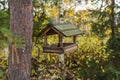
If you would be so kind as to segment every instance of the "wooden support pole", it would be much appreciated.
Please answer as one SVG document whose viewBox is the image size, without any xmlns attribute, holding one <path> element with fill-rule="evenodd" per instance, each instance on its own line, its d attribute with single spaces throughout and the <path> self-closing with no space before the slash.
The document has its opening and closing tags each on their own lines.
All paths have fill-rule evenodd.
<svg viewBox="0 0 120 80">
<path fill-rule="evenodd" d="M 73 36 L 73 43 L 76 43 L 76 36 Z"/>
<path fill-rule="evenodd" d="M 63 47 L 63 35 L 62 37 L 59 33 L 59 47 Z"/>
<path fill-rule="evenodd" d="M 45 34 L 44 38 L 43 36 L 44 41 L 44 45 L 47 45 L 47 35 Z"/>
<path fill-rule="evenodd" d="M 64 53 L 61 53 L 59 56 L 59 63 L 60 61 L 59 66 L 61 70 L 61 72 L 62 80 L 66 80 L 65 75 L 64 69 L 65 69 L 64 57 Z"/>
</svg>

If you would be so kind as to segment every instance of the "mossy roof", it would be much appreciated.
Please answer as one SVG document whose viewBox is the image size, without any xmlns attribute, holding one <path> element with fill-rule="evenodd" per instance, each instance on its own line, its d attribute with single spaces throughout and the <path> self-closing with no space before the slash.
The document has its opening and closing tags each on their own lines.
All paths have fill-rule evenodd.
<svg viewBox="0 0 120 80">
<path fill-rule="evenodd" d="M 46 28 L 41 31 L 41 33 L 39 35 L 43 35 L 48 33 L 49 35 L 52 33 L 54 34 L 54 33 L 58 33 L 59 34 L 59 33 L 62 34 L 63 36 L 69 37 L 70 36 L 80 35 L 80 34 L 83 34 L 83 32 L 80 31 L 79 28 L 78 28 L 76 26 L 70 23 L 49 24 L 46 26 Z M 54 29 L 51 32 L 49 32 L 51 29 Z M 51 28 L 48 30 L 48 28 Z M 55 32 L 52 32 L 55 31 Z M 50 33 L 50 34 L 49 34 Z"/>
<path fill-rule="evenodd" d="M 61 24 L 56 24 L 54 27 L 59 31 L 65 36 L 72 36 L 82 34 L 82 32 L 75 26 L 70 23 L 65 23 Z"/>
</svg>

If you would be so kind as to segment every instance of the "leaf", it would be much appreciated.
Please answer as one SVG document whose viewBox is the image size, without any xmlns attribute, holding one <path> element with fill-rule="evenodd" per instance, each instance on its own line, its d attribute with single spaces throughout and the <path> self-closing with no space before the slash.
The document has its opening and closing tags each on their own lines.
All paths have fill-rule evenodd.
<svg viewBox="0 0 120 80">
<path fill-rule="evenodd" d="M 51 61 L 51 59 L 50 54 L 47 54 L 47 60 L 50 61 Z"/>
</svg>

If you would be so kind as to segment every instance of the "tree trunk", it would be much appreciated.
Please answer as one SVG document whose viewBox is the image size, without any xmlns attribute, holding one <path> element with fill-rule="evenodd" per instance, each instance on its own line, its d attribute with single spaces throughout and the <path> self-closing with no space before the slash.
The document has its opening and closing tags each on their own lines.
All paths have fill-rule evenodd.
<svg viewBox="0 0 120 80">
<path fill-rule="evenodd" d="M 23 40 L 19 43 L 14 42 L 10 45 L 9 49 L 8 66 L 8 79 L 11 80 L 30 80 L 31 63 L 31 59 L 32 43 L 32 35 L 33 19 L 32 21 L 33 17 L 32 13 L 33 5 L 33 0 L 10 0 L 10 28 L 13 34 L 13 36 L 17 36 L 16 38 L 17 38 L 20 40 Z M 18 36 L 21 38 L 19 39 Z M 18 46 L 18 47 L 16 46 L 17 44 Z"/>
<path fill-rule="evenodd" d="M 112 32 L 111 36 L 114 37 L 115 37 L 115 10 L 114 12 L 115 4 L 115 0 L 112 0 L 111 3 L 111 28 Z"/>
</svg>

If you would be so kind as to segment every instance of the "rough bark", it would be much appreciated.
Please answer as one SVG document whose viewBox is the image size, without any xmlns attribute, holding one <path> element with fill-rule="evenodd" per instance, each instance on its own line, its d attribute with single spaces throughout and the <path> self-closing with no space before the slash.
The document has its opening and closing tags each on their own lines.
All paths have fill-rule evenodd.
<svg viewBox="0 0 120 80">
<path fill-rule="evenodd" d="M 115 37 L 115 10 L 114 12 L 115 4 L 115 0 L 112 0 L 111 3 L 111 28 L 112 32 L 111 36 L 114 37 Z"/>
<path fill-rule="evenodd" d="M 11 80 L 30 80 L 30 74 L 31 62 L 31 58 L 32 42 L 32 30 L 33 22 L 32 18 L 33 18 L 32 12 L 33 6 L 33 0 L 10 0 L 10 28 L 14 36 L 19 36 L 23 40 L 22 42 L 24 43 L 18 43 L 23 46 L 21 47 L 20 48 L 18 44 L 18 47 L 16 47 L 16 43 L 11 44 L 9 48 L 8 66 L 8 79 Z"/>
</svg>

